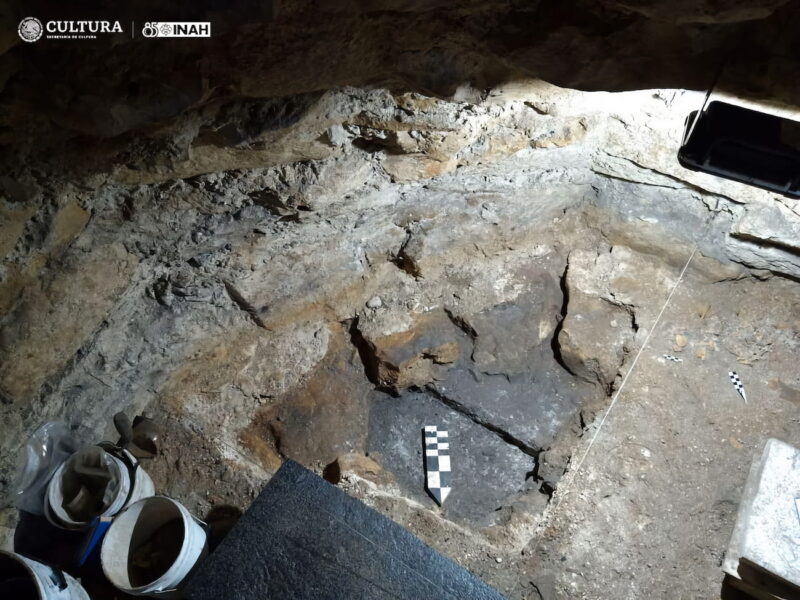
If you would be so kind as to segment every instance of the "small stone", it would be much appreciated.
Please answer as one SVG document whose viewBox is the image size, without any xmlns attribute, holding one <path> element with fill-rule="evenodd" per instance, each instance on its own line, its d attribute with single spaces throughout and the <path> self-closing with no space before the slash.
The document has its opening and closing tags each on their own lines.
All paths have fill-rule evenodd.
<svg viewBox="0 0 800 600">
<path fill-rule="evenodd" d="M 383 469 L 380 465 L 370 458 L 364 455 L 356 453 L 351 453 L 340 456 L 333 462 L 326 466 L 323 471 L 323 478 L 335 485 L 339 484 L 342 479 L 347 479 L 350 474 L 370 481 L 377 484 L 390 484 L 394 479 L 392 475 Z"/>
<path fill-rule="evenodd" d="M 213 258 L 213 252 L 204 252 L 196 255 L 192 257 L 188 260 L 189 265 L 196 268 L 200 268 L 210 264 Z"/>
<path fill-rule="evenodd" d="M 498 216 L 493 206 L 489 203 L 485 203 L 481 208 L 480 217 L 485 220 L 493 224 L 498 224 L 500 221 Z"/>
<path fill-rule="evenodd" d="M 503 561 L 504 560 L 500 557 L 496 557 L 495 560 L 498 564 L 501 564 Z"/>
<path fill-rule="evenodd" d="M 677 347 L 682 348 L 686 346 L 687 342 L 687 337 L 681 334 L 679 334 L 675 336 L 675 342 Z"/>
<path fill-rule="evenodd" d="M 334 125 L 327 130 L 326 132 L 329 143 L 333 146 L 337 147 L 345 145 L 348 141 L 350 137 L 345 129 L 340 125 Z"/>
<path fill-rule="evenodd" d="M 435 364 L 449 364 L 454 362 L 458 359 L 459 353 L 459 348 L 457 343 L 453 342 L 448 342 L 432 350 L 430 355 Z"/>
<path fill-rule="evenodd" d="M 366 305 L 368 308 L 375 309 L 379 308 L 383 305 L 382 300 L 379 296 L 375 296 L 373 297 L 367 301 Z"/>
</svg>

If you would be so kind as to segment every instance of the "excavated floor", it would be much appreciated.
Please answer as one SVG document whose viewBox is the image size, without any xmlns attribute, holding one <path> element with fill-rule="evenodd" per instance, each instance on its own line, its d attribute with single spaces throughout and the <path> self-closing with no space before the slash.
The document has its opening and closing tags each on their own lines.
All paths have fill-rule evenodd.
<svg viewBox="0 0 800 600">
<path fill-rule="evenodd" d="M 175 490 L 206 489 L 211 505 L 223 501 L 243 506 L 252 491 L 243 499 L 240 479 L 249 472 L 272 471 L 284 457 L 293 458 L 321 472 L 340 457 L 362 457 L 379 470 L 374 473 L 397 496 L 473 532 L 504 524 L 512 507 L 532 518 L 541 513 L 566 462 L 555 450 L 546 474 L 542 468 L 545 450 L 574 442 L 585 419 L 606 396 L 606 390 L 590 379 L 578 377 L 563 363 L 558 342 L 566 305 L 563 283 L 566 265 L 564 232 L 581 221 L 579 211 L 549 232 L 542 230 L 539 242 L 558 237 L 549 248 L 540 242 L 533 258 L 528 251 L 502 253 L 500 262 L 472 260 L 475 271 L 486 269 L 509 278 L 510 298 L 466 316 L 458 315 L 458 302 L 447 307 L 394 307 L 393 289 L 408 285 L 439 295 L 449 286 L 394 268 L 383 281 L 386 287 L 379 307 L 366 309 L 356 318 L 324 324 L 327 352 L 298 386 L 284 394 L 262 399 L 253 414 L 244 414 L 246 425 L 238 429 L 223 412 L 238 408 L 220 393 L 220 420 L 213 418 L 214 405 L 203 406 L 201 412 L 176 412 L 176 404 L 162 401 L 150 405 L 151 411 L 181 431 L 176 433 L 181 447 L 200 448 L 152 466 L 158 477 L 175 482 Z M 455 492 L 440 510 L 424 489 L 421 431 L 425 424 L 438 424 L 450 430 Z M 209 438 L 235 454 L 240 469 L 223 468 L 224 477 L 202 475 L 209 460 Z M 497 280 L 464 283 L 457 275 L 451 288 L 458 293 L 460 287 L 497 286 Z M 586 247 L 597 232 L 577 229 Z M 491 296 L 488 288 L 471 290 L 477 296 Z M 180 482 L 191 472 L 192 487 Z M 324 336 L 318 329 L 312 339 Z"/>
<path fill-rule="evenodd" d="M 561 480 L 562 472 L 582 457 L 609 402 L 681 270 L 660 257 L 609 245 L 577 210 L 538 239 L 548 253 L 520 262 L 515 297 L 463 318 L 451 311 L 429 310 L 411 329 L 413 335 L 378 335 L 400 325 L 370 326 L 385 305 L 351 321 L 329 324 L 328 352 L 301 388 L 265 403 L 240 437 L 242 449 L 229 448 L 239 467 L 215 455 L 215 425 L 207 422 L 192 433 L 184 420 L 169 420 L 166 454 L 152 468 L 159 484 L 200 511 L 223 502 L 245 507 L 278 455 L 299 459 L 382 511 L 513 598 L 716 597 L 721 579 L 719 569 L 750 460 L 765 436 L 800 440 L 800 391 L 795 360 L 799 339 L 797 284 L 785 279 L 731 278 L 725 268 L 693 261 L 581 469 Z M 426 424 L 444 425 L 451 433 L 455 489 L 442 509 L 424 491 L 420 430 Z M 750 400 L 746 405 L 727 380 L 728 370 L 738 370 Z M 179 459 L 168 450 L 174 433 L 181 442 Z M 610 273 L 601 264 L 606 255 L 613 257 Z M 685 259 L 692 246 L 675 249 Z M 590 260 L 591 270 L 581 270 L 581 260 Z M 429 285 L 423 276 L 415 284 Z"/>
</svg>

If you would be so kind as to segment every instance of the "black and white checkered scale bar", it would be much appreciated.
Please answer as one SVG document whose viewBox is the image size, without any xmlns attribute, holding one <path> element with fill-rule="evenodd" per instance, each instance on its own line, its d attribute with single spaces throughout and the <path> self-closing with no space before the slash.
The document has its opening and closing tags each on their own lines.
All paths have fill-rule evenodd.
<svg viewBox="0 0 800 600">
<path fill-rule="evenodd" d="M 437 503 L 441 506 L 451 491 L 451 469 L 449 440 L 448 431 L 440 430 L 435 426 L 424 426 L 426 485 L 428 491 Z"/>
<path fill-rule="evenodd" d="M 741 379 L 735 371 L 730 371 L 728 375 L 730 379 L 736 390 L 746 403 L 747 399 Z"/>
</svg>

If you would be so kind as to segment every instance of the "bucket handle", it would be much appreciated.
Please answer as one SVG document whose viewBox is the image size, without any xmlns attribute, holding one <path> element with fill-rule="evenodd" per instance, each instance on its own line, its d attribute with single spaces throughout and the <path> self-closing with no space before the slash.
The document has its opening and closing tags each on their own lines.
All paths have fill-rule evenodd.
<svg viewBox="0 0 800 600">
<path fill-rule="evenodd" d="M 135 480 L 136 473 L 140 466 L 140 461 L 131 453 L 124 448 L 108 441 L 104 441 L 96 444 L 106 452 L 122 461 L 126 466 L 130 472 L 131 482 Z M 134 486 L 130 485 L 127 496 L 124 504 L 127 505 L 134 492 Z"/>
<path fill-rule="evenodd" d="M 53 583 L 57 586 L 60 592 L 68 588 L 68 584 L 64 574 L 61 570 L 53 568 L 50 576 Z"/>
</svg>

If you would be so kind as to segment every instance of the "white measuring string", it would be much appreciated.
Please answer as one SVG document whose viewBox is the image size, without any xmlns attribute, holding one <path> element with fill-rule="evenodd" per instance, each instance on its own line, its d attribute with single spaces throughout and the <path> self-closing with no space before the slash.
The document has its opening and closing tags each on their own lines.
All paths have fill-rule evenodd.
<svg viewBox="0 0 800 600">
<path fill-rule="evenodd" d="M 694 257 L 698 247 L 697 242 L 695 242 L 691 253 L 683 267 L 677 280 L 673 286 L 668 296 L 643 342 L 630 367 L 626 373 L 609 406 L 603 416 L 589 443 L 580 460 L 573 471 L 573 475 L 579 471 L 596 440 L 608 416 L 611 412 L 627 382 L 634 370 L 640 357 L 647 346 L 652 335 L 656 329 L 661 319 L 675 292 L 679 286 L 689 265 Z"/>
<path fill-rule="evenodd" d="M 591 449 L 598 437 L 607 418 L 614 407 L 630 376 L 634 370 L 653 333 L 657 328 L 666 309 L 669 305 L 675 292 L 681 283 L 688 268 L 697 251 L 699 242 L 695 242 L 691 252 L 678 277 L 650 329 L 614 396 L 596 429 L 586 449 L 574 469 L 570 469 L 570 478 L 574 479 L 580 470 Z M 558 507 L 565 491 L 556 496 L 551 511 L 551 516 Z M 531 554 L 535 553 L 544 534 L 543 528 L 532 547 Z M 713 215 L 706 228 L 707 232 L 715 215 Z"/>
</svg>

